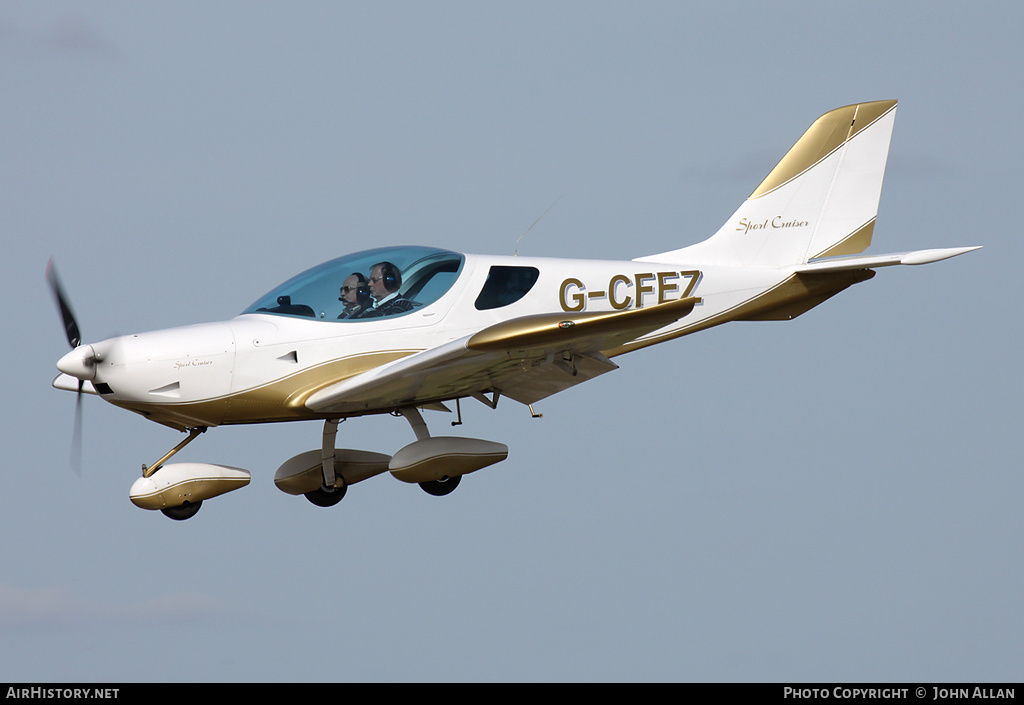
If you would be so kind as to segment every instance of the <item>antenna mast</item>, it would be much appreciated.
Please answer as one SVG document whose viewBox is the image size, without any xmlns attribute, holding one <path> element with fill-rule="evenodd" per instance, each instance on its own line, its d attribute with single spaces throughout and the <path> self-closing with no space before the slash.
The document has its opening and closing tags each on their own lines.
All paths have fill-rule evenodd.
<svg viewBox="0 0 1024 705">
<path fill-rule="evenodd" d="M 544 212 L 541 216 L 537 218 L 517 240 L 514 249 L 514 256 L 518 256 L 518 244 L 533 227 L 553 208 L 562 197 L 561 194 L 556 201 L 551 204 Z"/>
</svg>

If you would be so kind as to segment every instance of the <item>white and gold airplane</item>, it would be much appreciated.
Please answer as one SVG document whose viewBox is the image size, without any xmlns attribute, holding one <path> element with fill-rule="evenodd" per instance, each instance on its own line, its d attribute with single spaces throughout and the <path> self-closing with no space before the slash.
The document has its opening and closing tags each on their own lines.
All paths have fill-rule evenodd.
<svg viewBox="0 0 1024 705">
<path fill-rule="evenodd" d="M 717 233 L 699 244 L 625 261 L 479 256 L 420 246 L 387 247 L 344 256 L 313 267 L 273 289 L 232 320 L 123 336 L 85 345 L 52 266 L 47 270 L 73 350 L 59 360 L 55 388 L 98 396 L 189 436 L 143 472 L 129 492 L 134 504 L 181 520 L 193 516 L 203 501 L 248 484 L 251 475 L 240 468 L 202 463 L 167 463 L 171 456 L 209 427 L 316 419 L 324 422 L 320 447 L 292 458 L 279 467 L 274 481 L 285 493 L 302 494 L 319 507 L 337 504 L 350 485 L 385 472 L 438 496 L 453 491 L 462 476 L 507 458 L 507 446 L 486 440 L 430 435 L 419 409 L 457 410 L 461 399 L 474 398 L 493 408 L 503 396 L 530 407 L 546 397 L 617 368 L 615 357 L 734 320 L 790 320 L 852 285 L 871 278 L 878 267 L 932 263 L 978 248 L 966 247 L 863 256 L 872 236 L 896 108 L 895 100 L 857 104 L 834 110 L 818 118 Z M 392 455 L 334 447 L 339 423 L 348 417 L 384 413 L 405 416 L 417 439 Z"/>
</svg>

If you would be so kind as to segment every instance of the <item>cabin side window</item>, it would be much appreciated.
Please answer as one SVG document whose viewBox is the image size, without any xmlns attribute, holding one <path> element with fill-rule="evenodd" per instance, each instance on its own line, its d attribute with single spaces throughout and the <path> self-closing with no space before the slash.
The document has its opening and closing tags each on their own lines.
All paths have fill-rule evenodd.
<svg viewBox="0 0 1024 705">
<path fill-rule="evenodd" d="M 495 265 L 490 268 L 487 279 L 475 302 L 475 307 L 479 310 L 486 310 L 504 307 L 516 302 L 523 298 L 533 287 L 539 276 L 539 271 L 536 267 Z"/>
</svg>

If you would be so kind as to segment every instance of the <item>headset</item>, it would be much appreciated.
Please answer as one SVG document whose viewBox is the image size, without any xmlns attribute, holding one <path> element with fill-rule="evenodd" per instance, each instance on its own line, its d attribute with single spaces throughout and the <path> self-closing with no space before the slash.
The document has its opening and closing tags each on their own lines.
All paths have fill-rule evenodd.
<svg viewBox="0 0 1024 705">
<path fill-rule="evenodd" d="M 382 282 L 386 290 L 390 293 L 398 290 L 401 285 L 401 275 L 399 269 L 391 262 L 385 261 L 376 264 L 371 267 L 371 274 L 374 268 L 379 268 Z"/>
<path fill-rule="evenodd" d="M 367 306 L 371 301 L 371 296 L 366 276 L 358 272 L 353 272 L 350 276 L 356 277 L 358 283 L 355 289 L 357 302 L 362 306 Z M 338 301 L 344 301 L 344 297 L 340 296 Z"/>
</svg>

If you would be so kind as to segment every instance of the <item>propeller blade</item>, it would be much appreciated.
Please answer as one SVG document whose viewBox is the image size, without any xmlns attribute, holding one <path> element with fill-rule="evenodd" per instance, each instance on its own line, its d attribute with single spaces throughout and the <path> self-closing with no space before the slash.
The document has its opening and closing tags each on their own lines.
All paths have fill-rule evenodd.
<svg viewBox="0 0 1024 705">
<path fill-rule="evenodd" d="M 68 302 L 68 299 L 59 280 L 53 258 L 51 257 L 46 270 L 46 277 L 55 298 L 62 317 L 68 341 L 72 348 L 77 348 L 81 343 L 81 335 L 77 322 Z"/>
<path fill-rule="evenodd" d="M 56 271 L 54 260 L 51 256 L 46 271 L 46 279 L 57 303 L 65 329 L 68 342 L 72 349 L 77 349 L 81 344 L 82 340 L 80 330 Z M 72 442 L 70 457 L 70 462 L 77 476 L 81 478 L 82 438 L 82 402 L 84 381 L 79 379 L 77 392 Z"/>
<path fill-rule="evenodd" d="M 80 479 L 82 475 L 82 422 L 83 418 L 82 413 L 82 402 L 83 394 L 82 389 L 85 381 L 79 380 L 79 390 L 76 396 L 76 402 L 72 442 L 70 454 L 70 462 L 74 471 Z"/>
</svg>

